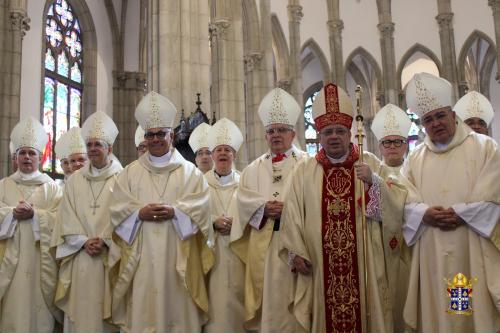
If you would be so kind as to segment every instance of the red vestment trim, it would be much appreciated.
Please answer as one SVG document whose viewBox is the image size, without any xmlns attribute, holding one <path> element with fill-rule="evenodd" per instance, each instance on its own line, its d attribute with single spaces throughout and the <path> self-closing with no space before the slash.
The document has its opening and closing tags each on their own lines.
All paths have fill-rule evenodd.
<svg viewBox="0 0 500 333">
<path fill-rule="evenodd" d="M 355 211 L 356 207 L 354 163 L 359 159 L 359 149 L 356 145 L 352 145 L 350 154 L 345 162 L 337 164 L 332 164 L 327 157 L 325 152 L 322 148 L 316 157 L 324 170 L 322 197 L 322 238 L 324 291 L 326 328 L 327 333 L 348 333 L 362 332 L 360 291 L 356 236 L 356 226 Z"/>
</svg>

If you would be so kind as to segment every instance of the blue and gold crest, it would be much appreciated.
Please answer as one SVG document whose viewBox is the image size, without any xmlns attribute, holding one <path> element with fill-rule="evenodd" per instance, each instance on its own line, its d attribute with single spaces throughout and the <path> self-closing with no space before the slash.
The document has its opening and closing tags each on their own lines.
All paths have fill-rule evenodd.
<svg viewBox="0 0 500 333">
<path fill-rule="evenodd" d="M 445 279 L 447 286 L 447 290 L 449 298 L 449 307 L 446 311 L 450 314 L 463 315 L 471 315 L 473 311 L 472 306 L 472 285 L 478 280 L 474 278 L 468 281 L 467 277 L 463 274 L 459 273 L 454 276 L 452 281 Z"/>
</svg>

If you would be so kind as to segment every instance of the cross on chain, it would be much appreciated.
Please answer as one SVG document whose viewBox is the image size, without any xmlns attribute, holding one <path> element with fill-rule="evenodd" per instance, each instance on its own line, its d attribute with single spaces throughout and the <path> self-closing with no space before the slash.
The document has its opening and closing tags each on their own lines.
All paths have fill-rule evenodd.
<svg viewBox="0 0 500 333">
<path fill-rule="evenodd" d="M 95 215 L 96 209 L 96 208 L 100 208 L 100 204 L 99 206 L 95 201 L 93 205 L 90 205 L 90 208 L 94 209 L 93 210 L 92 214 Z"/>
</svg>

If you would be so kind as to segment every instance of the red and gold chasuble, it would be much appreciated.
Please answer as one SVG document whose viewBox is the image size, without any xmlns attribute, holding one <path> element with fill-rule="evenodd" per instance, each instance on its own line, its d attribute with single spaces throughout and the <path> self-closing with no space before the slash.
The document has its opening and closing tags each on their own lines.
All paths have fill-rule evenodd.
<svg viewBox="0 0 500 333">
<path fill-rule="evenodd" d="M 346 161 L 332 165 L 323 148 L 316 156 L 317 161 L 322 165 L 324 172 L 322 194 L 322 239 L 323 261 L 324 289 L 326 328 L 326 333 L 353 333 L 362 331 L 360 288 L 360 279 L 358 267 L 358 258 L 356 238 L 356 224 L 355 211 L 356 207 L 354 163 L 359 159 L 359 149 L 357 145 L 352 145 L 351 151 Z"/>
</svg>

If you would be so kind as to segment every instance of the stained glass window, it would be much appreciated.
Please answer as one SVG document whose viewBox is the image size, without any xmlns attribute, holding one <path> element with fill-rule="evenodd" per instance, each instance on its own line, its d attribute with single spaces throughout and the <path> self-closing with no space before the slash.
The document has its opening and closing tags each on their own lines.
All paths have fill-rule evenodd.
<svg viewBox="0 0 500 333">
<path fill-rule="evenodd" d="M 45 28 L 45 50 L 44 73 L 45 77 L 44 84 L 43 125 L 50 137 L 43 156 L 43 170 L 54 175 L 62 174 L 59 160 L 54 152 L 55 142 L 71 127 L 80 126 L 83 88 L 83 47 L 80 23 L 70 4 L 65 0 L 54 0 L 48 7 L 46 15 Z"/>
<path fill-rule="evenodd" d="M 307 99 L 305 103 L 304 110 L 305 132 L 306 152 L 311 156 L 315 156 L 318 151 L 319 151 L 320 147 L 318 140 L 317 134 L 312 113 L 312 105 L 316 97 L 319 93 L 319 90 L 310 95 Z"/>
</svg>

